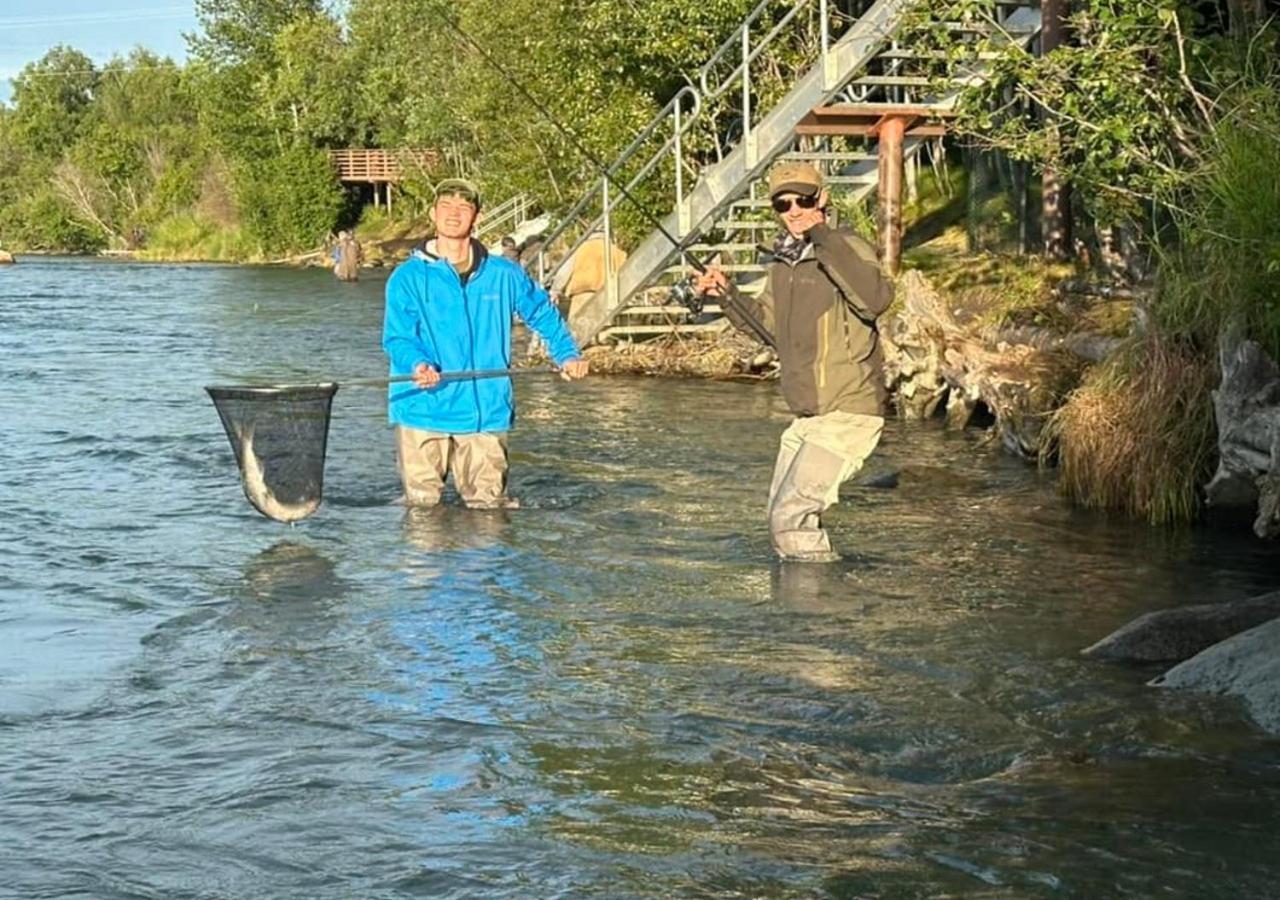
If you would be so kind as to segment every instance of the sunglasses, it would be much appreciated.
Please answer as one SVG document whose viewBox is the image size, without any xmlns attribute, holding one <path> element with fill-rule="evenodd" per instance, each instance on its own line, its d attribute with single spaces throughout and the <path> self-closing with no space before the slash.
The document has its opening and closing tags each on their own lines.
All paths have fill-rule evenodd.
<svg viewBox="0 0 1280 900">
<path fill-rule="evenodd" d="M 801 196 L 793 198 L 774 198 L 771 202 L 772 207 L 775 212 L 779 214 L 785 214 L 791 210 L 793 203 L 801 209 L 812 209 L 816 207 L 818 203 L 818 198 L 815 194 L 814 196 Z"/>
</svg>

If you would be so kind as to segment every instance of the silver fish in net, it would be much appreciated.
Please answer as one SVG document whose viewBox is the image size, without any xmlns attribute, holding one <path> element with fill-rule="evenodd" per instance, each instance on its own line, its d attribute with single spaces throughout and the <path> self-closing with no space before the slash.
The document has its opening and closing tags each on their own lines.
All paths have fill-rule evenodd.
<svg viewBox="0 0 1280 900">
<path fill-rule="evenodd" d="M 265 516 L 281 522 L 296 522 L 316 512 L 322 501 L 324 466 L 332 399 L 338 388 L 336 382 L 310 385 L 286 385 L 269 387 L 211 386 L 206 388 L 216 408 L 237 460 L 245 495 L 252 505 Z"/>
</svg>

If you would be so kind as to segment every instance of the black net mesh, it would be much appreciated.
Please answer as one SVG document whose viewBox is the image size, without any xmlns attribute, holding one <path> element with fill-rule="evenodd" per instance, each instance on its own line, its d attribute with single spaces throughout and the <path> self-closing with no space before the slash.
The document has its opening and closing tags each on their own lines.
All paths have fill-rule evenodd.
<svg viewBox="0 0 1280 900">
<path fill-rule="evenodd" d="M 322 500 L 323 476 L 331 403 L 338 386 L 331 383 L 303 386 L 249 387 L 207 387 L 235 453 L 246 497 L 264 515 L 282 522 L 294 522 L 314 513 Z"/>
</svg>

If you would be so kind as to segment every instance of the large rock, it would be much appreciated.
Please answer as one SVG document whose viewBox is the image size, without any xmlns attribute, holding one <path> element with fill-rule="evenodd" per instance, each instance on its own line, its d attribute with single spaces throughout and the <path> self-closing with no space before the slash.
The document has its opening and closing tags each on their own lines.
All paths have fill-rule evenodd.
<svg viewBox="0 0 1280 900">
<path fill-rule="evenodd" d="M 1280 591 L 1240 600 L 1223 603 L 1195 605 L 1157 611 L 1139 617 L 1081 652 L 1085 657 L 1131 662 L 1165 662 L 1185 660 L 1213 645 L 1243 631 L 1280 616 Z"/>
<path fill-rule="evenodd" d="M 14 264 L 15 260 L 12 254 L 4 250 L 0 250 L 0 265 Z"/>
<path fill-rule="evenodd" d="M 1271 734 L 1280 734 L 1280 655 L 1276 651 L 1280 643 L 1280 619 L 1274 619 L 1214 645 L 1150 682 L 1152 686 L 1183 689 L 1240 698 L 1257 724 Z"/>
<path fill-rule="evenodd" d="M 1260 537 L 1280 537 L 1280 370 L 1257 343 L 1242 339 L 1238 333 L 1227 331 L 1220 340 L 1219 355 L 1222 376 L 1219 388 L 1212 393 L 1218 434 L 1219 461 L 1214 477 L 1206 487 L 1206 502 L 1211 508 L 1252 510 L 1254 514 L 1254 531 Z"/>
</svg>

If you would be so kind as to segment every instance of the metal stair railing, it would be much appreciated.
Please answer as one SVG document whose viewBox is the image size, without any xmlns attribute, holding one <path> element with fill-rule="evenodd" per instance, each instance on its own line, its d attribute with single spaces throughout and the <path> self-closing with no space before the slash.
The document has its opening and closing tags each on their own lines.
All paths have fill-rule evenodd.
<svg viewBox="0 0 1280 900">
<path fill-rule="evenodd" d="M 633 192 L 669 154 L 675 166 L 674 180 L 677 203 L 683 200 L 684 136 L 700 113 L 701 99 L 695 88 L 687 86 L 679 91 L 618 156 L 605 172 L 564 217 L 560 225 L 547 235 L 537 257 L 538 280 L 545 285 L 550 284 L 557 273 L 595 233 L 602 232 L 607 246 L 613 246 L 613 227 L 612 210 L 616 203 L 611 197 L 611 182 L 651 139 L 670 123 L 671 133 L 641 166 L 640 170 L 625 182 L 625 193 Z M 548 267 L 547 250 L 584 218 L 598 196 L 601 211 L 583 227 L 580 235 L 556 264 Z M 605 253 L 606 283 L 616 283 L 612 270 L 612 254 Z"/>
<path fill-rule="evenodd" d="M 834 97 L 842 84 L 864 68 L 899 25 L 905 13 L 925 0 L 877 0 L 856 19 L 848 22 L 836 39 L 827 41 L 825 55 L 820 41 L 815 53 L 804 54 L 797 76 L 787 79 L 787 87 L 758 119 L 750 108 L 743 108 L 743 133 L 758 135 L 757 141 L 739 140 L 721 160 L 706 165 L 680 205 L 670 208 L 662 223 L 667 232 L 678 235 L 682 245 L 689 234 L 708 225 L 750 182 L 762 174 L 770 161 L 793 144 L 795 124 L 814 107 Z M 626 300 L 683 252 L 656 229 L 640 242 L 619 272 L 605 273 L 619 282 L 580 307 L 571 323 L 576 337 L 585 341 L 596 335 L 619 309 L 618 299 Z M 751 61 L 762 57 L 743 36 L 742 27 L 729 39 L 739 47 L 745 65 L 734 69 L 724 81 L 740 81 L 751 78 Z M 829 3 L 806 1 L 825 18 L 830 19 Z M 743 93 L 750 104 L 751 90 Z"/>
<path fill-rule="evenodd" d="M 517 227 L 525 221 L 528 213 L 533 206 L 533 198 L 525 193 L 517 193 L 496 206 L 482 211 L 475 227 L 475 237 L 483 242 L 485 235 L 489 235 L 510 223 L 512 227 Z"/>
<path fill-rule="evenodd" d="M 574 331 L 580 339 L 590 339 L 620 310 L 622 301 L 652 282 L 678 256 L 686 257 L 688 237 L 713 227 L 744 187 L 763 174 L 765 166 L 794 143 L 794 127 L 808 110 L 848 93 L 854 101 L 867 101 L 876 90 L 897 94 L 927 85 L 908 82 L 898 61 L 885 57 L 886 76 L 871 75 L 873 62 L 884 49 L 909 12 L 928 5 L 928 0 L 875 0 L 833 34 L 830 0 L 794 0 L 777 20 L 765 18 L 778 0 L 762 0 L 701 68 L 696 84 L 682 89 L 610 166 L 547 239 L 544 250 L 575 227 L 582 226 L 581 234 L 557 267 L 548 270 L 545 252 L 538 259 L 538 274 L 545 282 L 595 232 L 600 230 L 611 247 L 620 185 L 630 194 L 665 161 L 667 183 L 658 186 L 669 196 L 674 182 L 674 202 L 657 207 L 665 230 L 679 241 L 679 247 L 655 228 L 635 249 L 630 259 L 615 272 L 611 253 L 605 253 L 605 286 L 575 319 Z M 820 24 L 817 54 L 805 54 L 786 89 L 755 122 L 759 98 L 754 96 L 751 64 L 761 59 L 802 12 L 816 8 Z M 743 133 L 725 156 L 700 166 L 696 157 L 686 157 L 683 139 L 700 114 L 704 116 L 737 84 L 741 89 L 740 112 Z M 854 165 L 846 180 L 862 185 L 854 194 L 862 196 L 874 189 L 875 162 Z M 670 127 L 670 134 L 632 175 L 631 168 L 654 135 Z M 926 104 L 947 107 L 959 92 L 954 90 L 922 100 Z M 699 176 L 691 189 L 685 189 L 686 171 Z M 752 28 L 763 23 L 767 32 L 753 40 Z M 906 155 L 914 157 L 919 142 L 907 142 Z M 715 74 L 731 60 L 736 64 L 726 75 Z M 858 73 L 869 76 L 863 84 L 855 84 Z"/>
<path fill-rule="evenodd" d="M 777 0 L 761 0 L 732 34 L 715 51 L 699 72 L 697 86 L 684 86 L 624 150 L 564 218 L 559 226 L 548 234 L 538 261 L 538 278 L 546 285 L 593 233 L 603 231 L 606 242 L 612 242 L 614 210 L 623 194 L 610 186 L 656 133 L 668 125 L 671 134 L 624 184 L 627 193 L 632 193 L 670 156 L 674 202 L 665 208 L 678 211 L 674 236 L 681 239 L 690 229 L 684 186 L 686 170 L 693 168 L 693 161 L 684 154 L 683 138 L 703 110 L 705 101 L 719 99 L 739 80 L 742 84 L 742 118 L 745 135 L 751 135 L 752 83 L 750 67 L 786 31 L 786 27 L 801 13 L 816 6 L 821 25 L 819 53 L 826 75 L 823 86 L 834 77 L 835 60 L 830 51 L 830 0 L 794 0 L 763 37 L 751 41 L 752 26 L 765 20 L 766 13 L 779 5 Z M 581 234 L 557 264 L 548 267 L 546 250 L 578 224 L 582 225 Z M 736 47 L 742 51 L 734 69 L 717 79 L 715 70 Z M 606 253 L 606 289 L 616 296 L 616 274 Z M 588 219 L 588 210 L 600 209 Z"/>
</svg>

